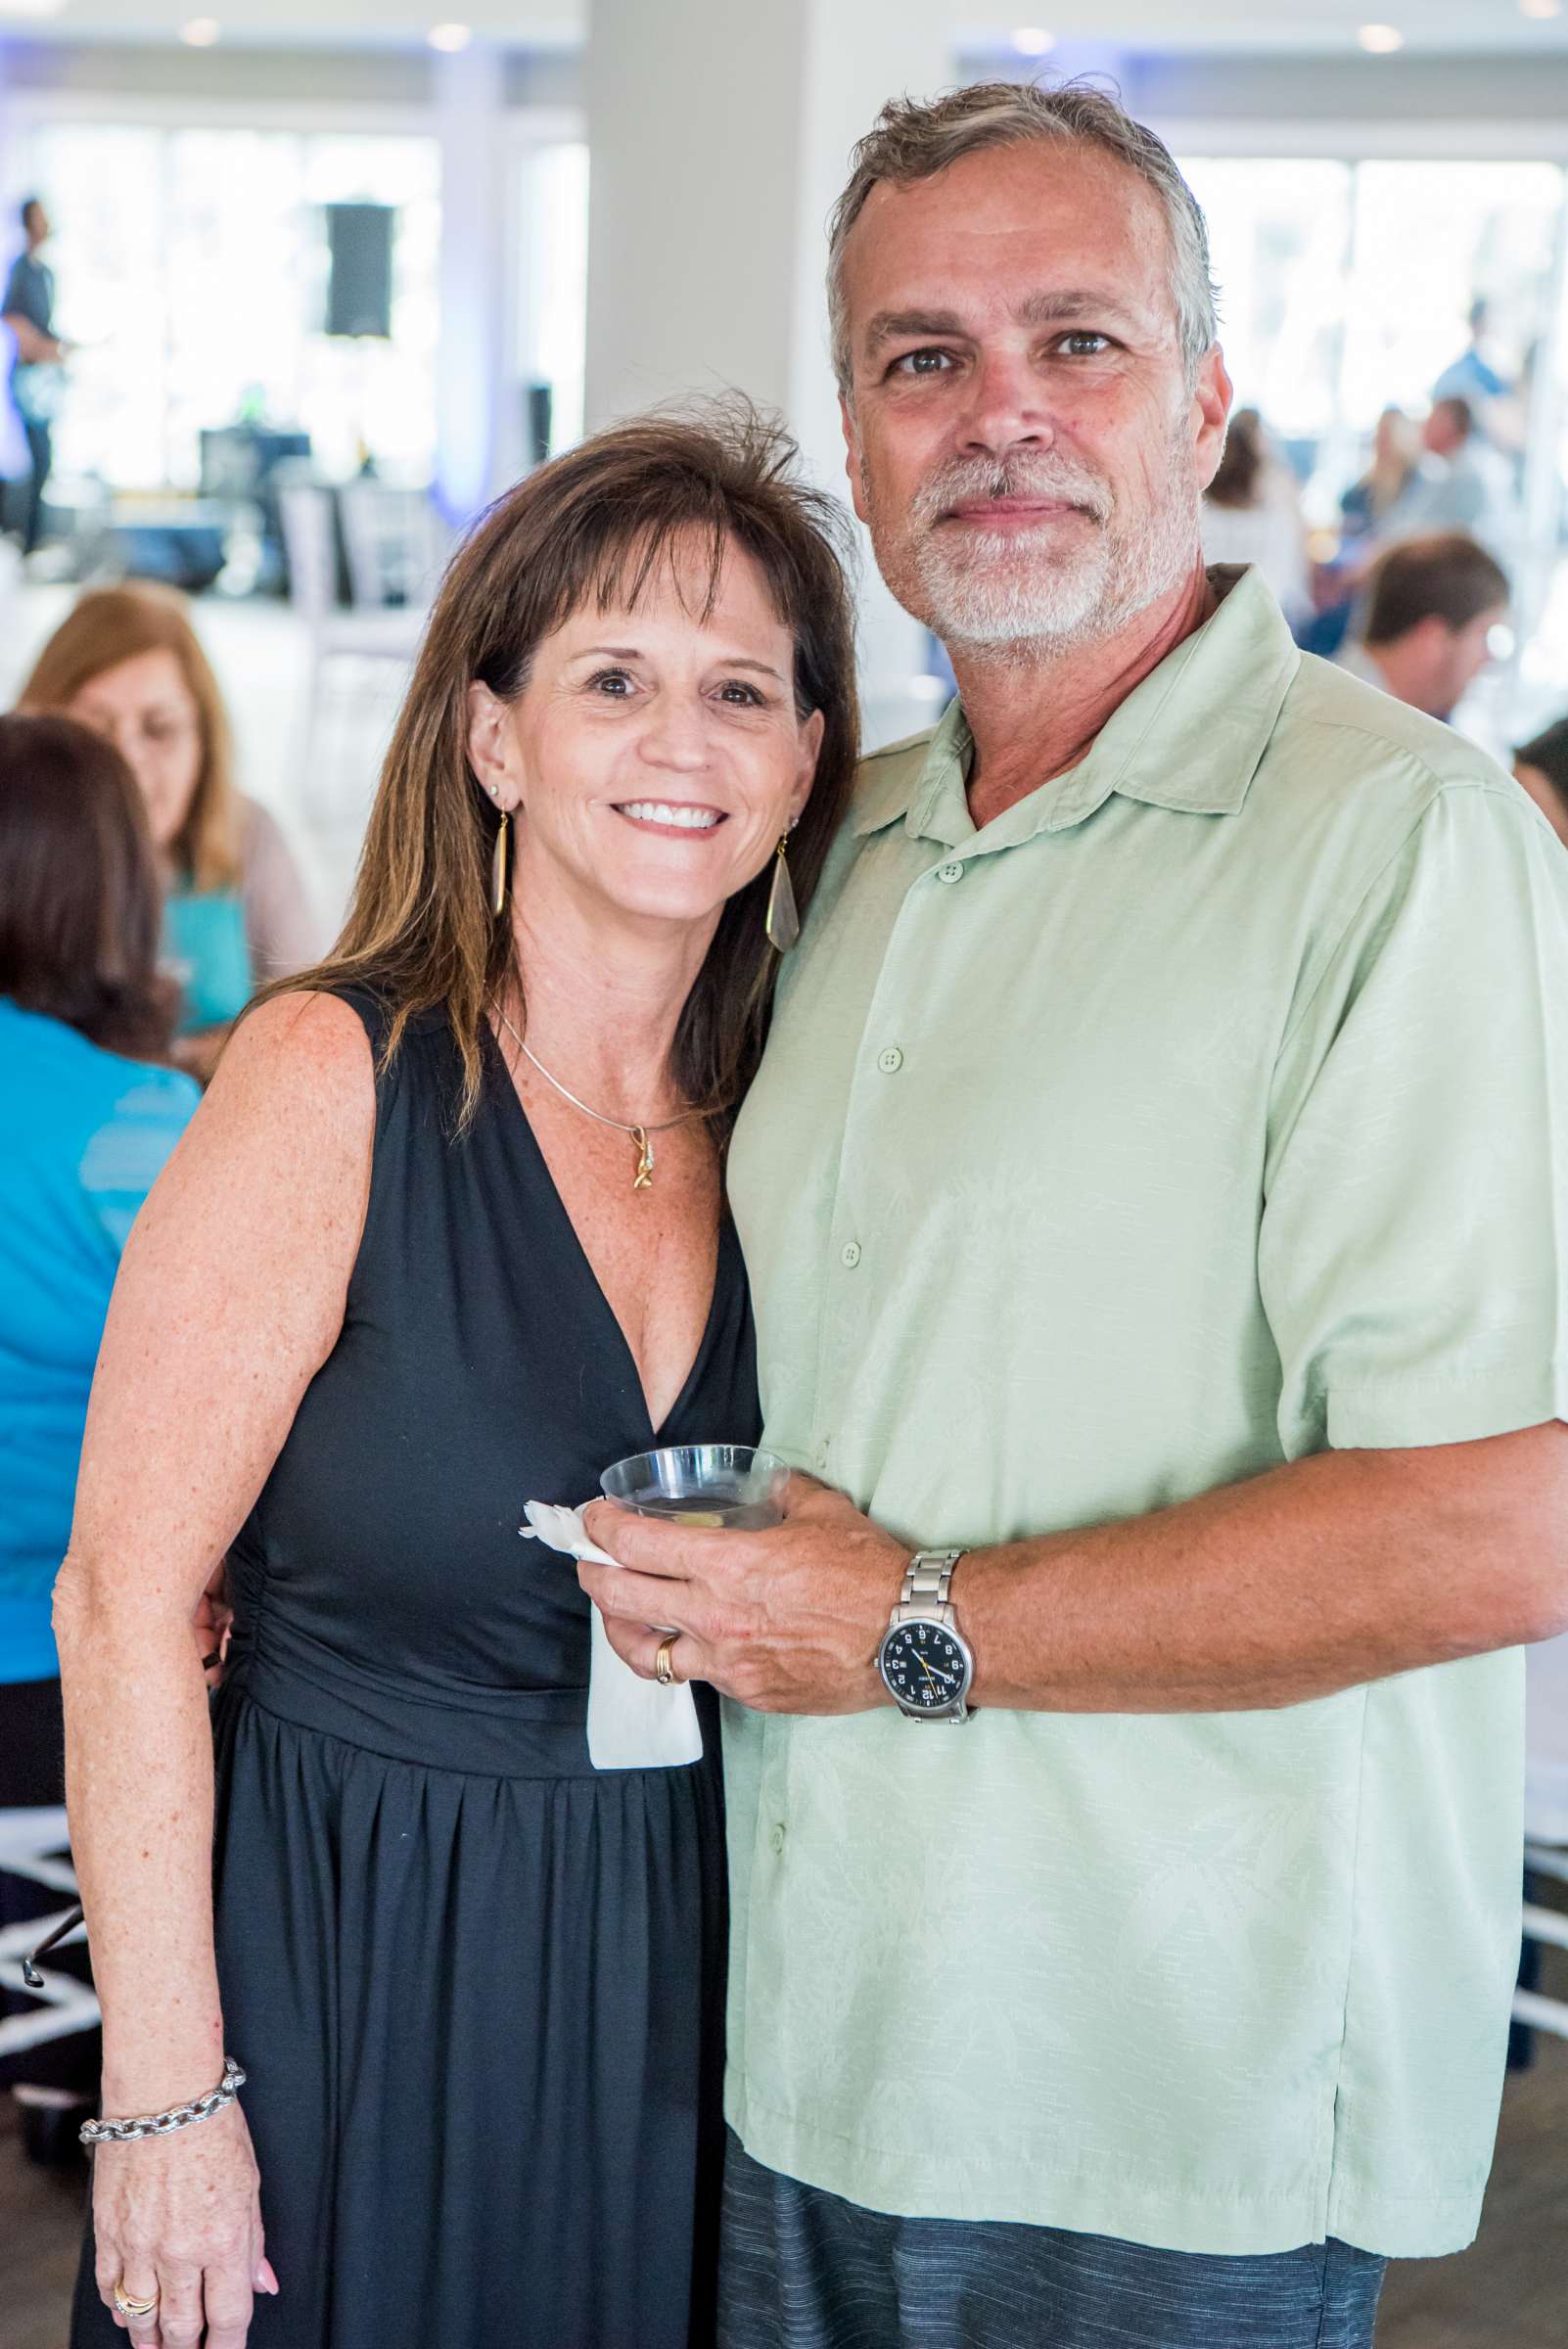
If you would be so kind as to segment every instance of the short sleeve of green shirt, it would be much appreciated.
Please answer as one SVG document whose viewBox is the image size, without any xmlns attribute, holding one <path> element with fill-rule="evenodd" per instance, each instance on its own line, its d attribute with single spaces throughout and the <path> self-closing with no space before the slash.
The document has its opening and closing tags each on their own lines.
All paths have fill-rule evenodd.
<svg viewBox="0 0 1568 2349">
<path fill-rule="evenodd" d="M 1308 971 L 1275 1074 L 1258 1262 L 1263 1304 L 1280 1355 L 1279 1437 L 1289 1458 L 1323 1447 L 1410 1447 L 1478 1439 L 1568 1414 L 1568 1129 L 1559 1096 L 1568 1060 L 1568 859 L 1530 805 L 1484 781 L 1444 787 L 1368 882 L 1320 972 Z"/>
</svg>

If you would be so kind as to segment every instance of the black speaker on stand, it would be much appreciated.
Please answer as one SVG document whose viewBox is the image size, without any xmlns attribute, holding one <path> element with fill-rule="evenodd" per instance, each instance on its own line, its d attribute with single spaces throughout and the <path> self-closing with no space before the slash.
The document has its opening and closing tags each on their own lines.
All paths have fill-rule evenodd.
<svg viewBox="0 0 1568 2349">
<path fill-rule="evenodd" d="M 331 337 L 391 339 L 392 253 L 395 209 L 386 206 L 357 203 L 329 205 L 325 207 L 329 255 L 326 333 Z"/>
<path fill-rule="evenodd" d="M 392 261 L 395 207 L 366 203 L 326 205 L 325 208 L 329 258 L 326 333 L 329 337 L 354 341 L 391 340 Z M 372 474 L 376 468 L 364 435 L 368 361 L 362 360 L 358 369 L 360 421 L 356 435 L 361 474 Z"/>
</svg>

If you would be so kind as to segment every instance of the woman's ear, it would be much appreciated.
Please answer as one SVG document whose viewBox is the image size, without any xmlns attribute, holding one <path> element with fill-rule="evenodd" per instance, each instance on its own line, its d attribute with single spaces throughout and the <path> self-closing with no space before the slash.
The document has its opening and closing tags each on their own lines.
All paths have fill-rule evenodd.
<svg viewBox="0 0 1568 2349">
<path fill-rule="evenodd" d="M 518 804 L 520 792 L 516 771 L 517 748 L 509 720 L 511 707 L 478 679 L 468 687 L 468 756 L 474 771 L 482 785 L 501 808 L 510 809 Z"/>
<path fill-rule="evenodd" d="M 810 796 L 825 731 L 825 718 L 821 709 L 812 712 L 801 730 L 801 759 L 796 787 L 790 802 L 791 823 L 798 821 Z"/>
</svg>

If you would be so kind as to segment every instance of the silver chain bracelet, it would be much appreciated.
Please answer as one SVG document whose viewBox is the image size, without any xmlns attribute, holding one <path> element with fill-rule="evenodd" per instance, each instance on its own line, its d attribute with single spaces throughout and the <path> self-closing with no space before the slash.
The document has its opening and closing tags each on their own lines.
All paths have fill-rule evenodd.
<svg viewBox="0 0 1568 2349">
<path fill-rule="evenodd" d="M 88 2121 L 77 2132 L 83 2146 L 133 2142 L 155 2136 L 166 2135 L 208 2119 L 232 2102 L 248 2075 L 232 2056 L 226 2056 L 222 2081 L 216 2089 L 189 2102 L 153 2115 L 122 2119 Z"/>
</svg>

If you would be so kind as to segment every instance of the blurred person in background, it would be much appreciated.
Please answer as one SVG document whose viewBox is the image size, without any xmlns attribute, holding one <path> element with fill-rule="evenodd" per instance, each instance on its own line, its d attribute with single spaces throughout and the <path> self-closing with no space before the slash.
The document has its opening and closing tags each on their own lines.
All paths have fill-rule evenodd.
<svg viewBox="0 0 1568 2349">
<path fill-rule="evenodd" d="M 1411 419 L 1397 405 L 1384 408 L 1374 429 L 1370 461 L 1365 472 L 1341 495 L 1340 504 L 1342 534 L 1349 539 L 1387 534 L 1400 504 L 1417 476 L 1422 451 L 1419 431 Z"/>
<path fill-rule="evenodd" d="M 20 208 L 25 248 L 13 263 L 0 303 L 0 319 L 15 341 L 10 386 L 12 401 L 23 429 L 31 467 L 21 535 L 23 556 L 32 554 L 40 538 L 44 489 L 52 465 L 52 430 L 64 393 L 64 364 L 71 346 L 53 331 L 55 273 L 39 256 L 53 230 L 42 201 L 30 196 Z"/>
<path fill-rule="evenodd" d="M 299 867 L 273 815 L 235 789 L 230 727 L 217 682 L 178 595 L 160 587 L 127 585 L 86 591 L 43 648 L 20 696 L 21 709 L 61 711 L 82 721 L 120 749 L 141 789 L 165 884 L 164 954 L 182 984 L 179 1060 L 204 1079 L 209 1075 L 229 1029 L 256 987 L 307 965 L 321 944 Z"/>
<path fill-rule="evenodd" d="M 200 1098 L 193 1081 L 164 1065 L 175 1017 L 175 990 L 156 971 L 161 894 L 141 798 L 120 756 L 86 729 L 57 716 L 0 716 L 0 1126 L 8 1139 L 0 1160 L 0 1809 L 57 1806 L 65 1797 L 59 1665 L 50 1626 L 51 1588 L 67 1547 L 89 1385 L 119 1255 L 133 1219 Z M 6 2068 L 23 2112 L 23 2143 L 40 2160 L 76 2154 L 75 2129 L 97 2089 L 97 2033 L 76 2033 L 15 2056 Z M 56 1905 L 58 1896 L 0 1867 L 0 1929 Z"/>
<path fill-rule="evenodd" d="M 1505 549 L 1512 530 L 1511 495 L 1505 466 L 1478 429 L 1474 409 L 1466 398 L 1448 397 L 1436 400 L 1419 431 L 1424 459 L 1414 482 L 1384 527 L 1383 537 L 1422 534 L 1439 530 L 1463 530 L 1498 552 Z"/>
<path fill-rule="evenodd" d="M 1278 456 L 1257 408 L 1238 409 L 1230 420 L 1220 466 L 1205 494 L 1201 524 L 1205 561 L 1220 564 L 1256 566 L 1269 585 L 1293 628 L 1307 618 L 1310 602 L 1305 528 L 1298 485 L 1288 466 Z"/>
<path fill-rule="evenodd" d="M 1516 388 L 1497 367 L 1488 353 L 1490 306 L 1485 297 L 1476 297 L 1467 313 L 1468 340 L 1464 350 L 1443 370 L 1433 387 L 1431 395 L 1435 403 L 1457 398 L 1469 406 L 1478 428 L 1494 438 L 1494 419 L 1505 428 L 1497 438 L 1508 438 L 1506 407 Z"/>
<path fill-rule="evenodd" d="M 1512 763 L 1513 774 L 1545 813 L 1559 837 L 1568 845 L 1568 717 L 1555 722 L 1516 751 Z"/>
<path fill-rule="evenodd" d="M 1462 532 L 1445 532 L 1403 541 L 1387 550 L 1370 574 L 1362 634 L 1341 654 L 1338 666 L 1431 716 L 1448 719 L 1491 658 L 1489 632 L 1506 617 L 1510 587 L 1505 574 L 1484 547 Z"/>
</svg>

